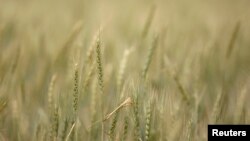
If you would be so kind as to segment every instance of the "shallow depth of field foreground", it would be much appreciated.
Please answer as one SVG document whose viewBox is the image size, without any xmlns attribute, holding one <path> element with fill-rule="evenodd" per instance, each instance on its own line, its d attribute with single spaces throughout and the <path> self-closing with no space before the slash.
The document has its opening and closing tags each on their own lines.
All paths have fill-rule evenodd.
<svg viewBox="0 0 250 141">
<path fill-rule="evenodd" d="M 188 0 L 106 0 L 4 0 L 0 0 L 0 141 L 7 141 L 207 141 L 207 124 L 250 124 L 250 17 L 249 0 Z"/>
</svg>

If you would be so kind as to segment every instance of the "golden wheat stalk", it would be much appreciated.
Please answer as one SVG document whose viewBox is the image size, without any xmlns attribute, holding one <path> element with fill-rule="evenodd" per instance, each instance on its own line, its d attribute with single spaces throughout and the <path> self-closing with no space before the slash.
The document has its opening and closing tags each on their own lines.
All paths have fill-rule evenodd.
<svg viewBox="0 0 250 141">
<path fill-rule="evenodd" d="M 133 103 L 131 97 L 128 98 L 116 108 L 110 113 L 108 115 L 107 114 L 103 120 L 104 121 L 108 120 L 114 113 L 118 112 L 121 108 L 131 105 Z"/>
</svg>

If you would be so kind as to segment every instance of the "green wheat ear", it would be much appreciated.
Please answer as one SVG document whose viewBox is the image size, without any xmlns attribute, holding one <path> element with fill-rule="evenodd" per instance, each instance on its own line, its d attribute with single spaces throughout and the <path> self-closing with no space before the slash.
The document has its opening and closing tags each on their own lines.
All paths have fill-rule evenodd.
<svg viewBox="0 0 250 141">
<path fill-rule="evenodd" d="M 138 98 L 137 94 L 136 96 L 134 96 L 133 108 L 134 118 L 134 139 L 137 141 L 141 141 L 140 132 L 140 126 L 139 111 Z"/>
<path fill-rule="evenodd" d="M 117 111 L 114 115 L 114 118 L 113 118 L 109 132 L 109 136 L 111 141 L 113 141 L 115 138 L 115 131 L 117 124 L 119 114 Z"/>
<path fill-rule="evenodd" d="M 54 74 L 51 79 L 48 91 L 48 104 L 50 114 L 53 110 L 52 111 L 53 107 L 54 99 L 53 97 L 55 96 L 53 95 L 54 87 L 57 76 L 58 75 Z"/>
<path fill-rule="evenodd" d="M 78 36 L 80 35 L 83 25 L 82 21 L 80 21 L 76 23 L 73 28 L 67 39 L 64 43 L 61 50 L 58 53 L 55 57 L 55 62 L 54 60 L 55 65 L 60 67 L 65 65 L 65 61 L 66 63 L 69 55 L 69 53 L 71 48 Z"/>
<path fill-rule="evenodd" d="M 155 4 L 154 6 L 153 4 L 150 10 L 149 14 L 146 20 L 142 33 L 142 39 L 143 39 L 147 36 L 151 25 L 155 14 L 156 8 Z"/>
<path fill-rule="evenodd" d="M 164 61 L 169 69 L 170 73 L 170 74 L 174 80 L 175 84 L 176 84 L 178 89 L 180 92 L 180 93 L 182 96 L 183 101 L 185 102 L 187 106 L 191 106 L 190 105 L 192 101 L 190 101 L 194 99 L 189 95 L 180 81 L 180 79 L 176 72 L 176 69 L 172 66 L 171 66 L 168 56 L 165 55 L 164 57 Z"/>
<path fill-rule="evenodd" d="M 57 140 L 58 135 L 59 123 L 59 118 L 58 107 L 59 106 L 55 105 L 53 117 L 52 121 L 53 119 L 52 127 L 53 139 L 54 141 Z"/>
<path fill-rule="evenodd" d="M 151 102 L 149 102 L 147 106 L 146 115 L 146 122 L 145 137 L 145 141 L 149 141 L 150 138 L 151 126 L 152 110 Z"/>
<path fill-rule="evenodd" d="M 59 120 L 58 115 L 58 111 L 55 100 L 54 99 L 53 90 L 54 92 L 54 87 L 57 76 L 58 75 L 54 74 L 51 79 L 48 91 L 48 106 L 49 110 L 50 126 L 50 140 L 52 141 L 56 140 L 57 137 L 58 127 Z M 56 107 L 53 106 L 55 105 Z"/>
<path fill-rule="evenodd" d="M 128 126 L 129 124 L 128 117 L 125 117 L 124 120 L 123 132 L 122 137 L 122 141 L 126 141 L 128 133 Z"/>
<path fill-rule="evenodd" d="M 95 61 L 94 59 L 96 58 L 94 58 L 97 41 L 98 39 L 99 41 L 99 35 L 102 30 L 102 28 L 100 29 L 95 33 L 90 45 L 90 46 L 87 51 L 86 60 L 87 61 L 85 61 L 87 65 L 85 65 L 89 67 L 86 77 L 85 75 L 85 79 L 83 83 L 83 91 L 85 91 L 87 87 L 88 87 L 91 80 L 91 78 L 95 73 L 96 62 L 93 61 Z"/>
<path fill-rule="evenodd" d="M 97 67 L 97 77 L 99 88 L 100 94 L 102 97 L 104 92 L 103 71 L 102 64 L 101 49 L 100 35 L 100 31 L 99 30 L 99 35 L 96 41 L 96 59 L 97 63 L 96 61 Z M 104 118 L 104 112 L 103 108 L 104 109 L 103 101 L 101 98 L 100 104 L 101 108 L 102 118 Z M 101 137 L 102 141 L 104 141 L 104 124 L 102 121 L 102 133 Z"/>
<path fill-rule="evenodd" d="M 78 64 L 75 65 L 74 78 L 74 82 L 73 97 L 73 106 L 74 116 L 76 119 L 76 114 L 78 107 L 78 103 L 79 91 L 78 87 L 79 83 L 78 85 L 79 81 L 79 77 Z"/>
<path fill-rule="evenodd" d="M 61 140 L 64 141 L 67 135 L 69 125 L 69 121 L 68 118 L 65 118 L 63 121 L 63 125 L 62 129 L 60 133 L 61 133 L 60 136 Z"/>
<path fill-rule="evenodd" d="M 79 67 L 77 63 L 76 62 L 74 69 L 74 81 L 73 92 L 72 111 L 72 116 L 70 117 L 69 124 L 71 127 L 69 132 L 66 137 L 64 135 L 64 138 L 66 138 L 66 140 L 70 140 L 68 139 L 74 140 L 76 136 L 76 131 L 75 126 L 77 122 L 76 123 L 77 119 L 78 106 L 79 94 Z"/>
<path fill-rule="evenodd" d="M 240 30 L 240 22 L 236 23 L 236 24 L 233 30 L 229 44 L 227 49 L 226 56 L 227 60 L 231 55 L 233 50 L 235 45 L 234 46 L 235 43 Z"/>
<path fill-rule="evenodd" d="M 145 64 L 143 68 L 142 76 L 145 80 L 150 64 L 151 63 L 154 51 L 158 44 L 158 39 L 159 39 L 158 35 L 156 35 L 153 40 L 152 44 L 149 49 L 148 55 L 147 55 Z"/>
<path fill-rule="evenodd" d="M 104 27 L 99 27 L 101 28 L 97 30 L 99 31 L 95 31 L 97 32 L 95 33 L 90 45 L 90 46 L 87 52 L 87 56 L 86 63 L 91 63 L 93 61 L 95 49 L 97 41 L 98 39 L 99 41 L 100 36 L 100 32 L 102 32 L 103 28 Z"/>
<path fill-rule="evenodd" d="M 103 72 L 102 65 L 101 50 L 100 38 L 101 37 L 97 38 L 96 43 L 96 51 L 97 57 L 96 55 L 97 67 L 98 81 L 99 87 L 99 91 L 100 89 L 101 94 L 103 94 L 103 86 L 104 88 L 103 83 Z"/>
</svg>

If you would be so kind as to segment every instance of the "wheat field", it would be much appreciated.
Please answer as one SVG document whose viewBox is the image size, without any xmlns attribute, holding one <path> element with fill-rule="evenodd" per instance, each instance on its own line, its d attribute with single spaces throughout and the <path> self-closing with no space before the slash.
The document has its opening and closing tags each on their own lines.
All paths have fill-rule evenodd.
<svg viewBox="0 0 250 141">
<path fill-rule="evenodd" d="M 249 1 L 245 0 L 191 0 L 187 1 L 183 0 L 129 0 L 125 1 L 117 0 L 18 0 L 0 0 L 0 141 L 207 141 L 207 124 L 250 124 L 250 16 Z"/>
</svg>

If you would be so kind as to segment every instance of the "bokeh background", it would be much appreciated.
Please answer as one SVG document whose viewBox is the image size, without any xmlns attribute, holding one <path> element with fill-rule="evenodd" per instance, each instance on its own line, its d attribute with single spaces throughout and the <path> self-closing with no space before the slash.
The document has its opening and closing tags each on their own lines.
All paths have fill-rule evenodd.
<svg viewBox="0 0 250 141">
<path fill-rule="evenodd" d="M 206 140 L 206 129 L 208 123 L 237 123 L 245 124 L 250 123 L 249 99 L 250 71 L 250 2 L 245 0 L 129 0 L 13 0 L 0 0 L 0 140 L 6 141 L 23 140 L 101 140 L 104 135 L 104 140 L 125 140 L 124 136 L 123 126 L 128 125 L 128 136 L 126 140 L 158 140 L 162 141 L 193 140 L 201 141 Z M 99 71 L 95 66 L 96 58 L 95 37 L 100 29 L 101 53 L 103 72 L 103 95 L 98 94 Z M 104 122 L 105 128 L 101 128 L 99 121 L 106 114 L 110 113 L 127 98 L 137 99 L 139 104 L 133 104 L 119 111 L 119 118 L 113 115 L 109 120 Z M 78 110 L 76 120 L 72 119 L 72 108 L 75 78 L 75 64 L 78 64 Z M 182 99 L 182 93 L 194 98 L 193 107 L 187 106 Z M 151 60 L 145 81 L 141 76 L 148 58 Z M 158 40 L 152 56 L 148 57 L 155 35 Z M 151 135 L 147 138 L 147 119 L 151 119 Z M 114 122 L 115 122 L 116 129 L 113 137 L 109 133 Z M 152 103 L 151 108 L 152 113 L 148 116 L 147 107 L 148 103 Z M 52 110 L 50 106 L 49 93 L 52 93 Z M 70 130 L 75 123 L 75 127 L 71 135 Z M 141 122 L 138 128 L 136 123 L 137 119 Z M 135 113 L 137 106 L 139 114 Z M 57 80 L 52 81 L 55 75 Z"/>
</svg>

